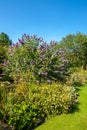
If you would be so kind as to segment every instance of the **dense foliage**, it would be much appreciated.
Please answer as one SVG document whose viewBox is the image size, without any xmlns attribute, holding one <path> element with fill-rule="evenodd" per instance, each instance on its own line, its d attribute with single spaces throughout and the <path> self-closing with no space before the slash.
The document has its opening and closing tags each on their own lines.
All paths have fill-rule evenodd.
<svg viewBox="0 0 87 130">
<path fill-rule="evenodd" d="M 76 35 L 72 34 L 70 34 L 63 38 L 62 39 L 60 42 L 60 47 L 62 47 L 66 53 L 67 55 L 67 59 L 68 57 L 70 67 L 79 67 L 83 66 L 84 69 L 86 69 L 87 63 L 87 35 L 86 34 L 78 33 Z"/>
<path fill-rule="evenodd" d="M 72 111 L 76 106 L 78 100 L 77 99 L 76 87 L 87 83 L 87 72 L 86 72 L 81 68 L 82 66 L 85 70 L 86 69 L 87 63 L 87 36 L 80 33 L 73 35 L 72 34 L 67 36 L 61 40 L 59 44 L 57 42 L 53 41 L 52 41 L 48 44 L 44 42 L 42 38 L 39 38 L 35 35 L 31 36 L 24 34 L 21 39 L 20 38 L 16 44 L 11 44 L 11 40 L 9 38 L 7 34 L 1 33 L 0 36 L 0 120 L 7 123 L 8 124 L 13 126 L 15 130 L 24 130 L 24 129 L 28 130 L 32 129 L 36 127 L 43 122 L 48 118 L 55 115 L 63 113 L 67 113 L 72 112 Z M 81 71 L 78 70 L 81 69 Z"/>
<path fill-rule="evenodd" d="M 9 37 L 6 33 L 2 32 L 1 34 L 0 32 L 0 45 L 4 46 L 8 46 L 12 44 L 12 42 L 9 38 Z"/>
<path fill-rule="evenodd" d="M 38 84 L 30 84 L 25 82 L 18 83 L 15 87 L 14 91 L 10 89 L 10 92 L 9 89 L 10 84 L 7 82 L 8 83 L 1 82 L 0 87 L 1 100 L 0 100 L 3 116 L 4 116 L 4 120 L 7 120 L 9 124 L 13 125 L 14 126 L 16 130 L 20 130 L 27 129 L 25 130 L 31 129 L 39 124 L 40 124 L 47 118 L 54 115 L 63 113 L 67 113 L 71 111 L 72 110 L 72 106 L 74 107 L 77 101 L 76 98 L 76 93 L 74 88 L 72 87 L 56 83 L 52 83 L 51 85 L 46 83 L 45 84 L 41 84 L 41 86 Z"/>
<path fill-rule="evenodd" d="M 60 47 L 60 49 L 55 51 L 54 47 L 56 46 L 56 43 L 51 43 L 48 45 L 39 38 L 35 37 L 36 36 L 30 37 L 26 35 L 23 35 L 21 40 L 20 38 L 19 41 L 16 45 L 10 47 L 7 53 L 8 58 L 6 68 L 6 74 L 14 78 L 12 79 L 16 81 L 21 78 L 21 80 L 24 79 L 23 74 L 23 72 L 26 76 L 27 79 L 27 73 L 28 75 L 28 79 L 26 80 L 32 81 L 43 82 L 51 82 L 59 80 L 65 81 L 66 75 L 68 75 L 67 66 L 68 68 L 68 62 L 66 58 L 65 59 L 65 54 L 63 50 Z"/>
<path fill-rule="evenodd" d="M 11 40 L 10 40 L 8 35 L 2 32 L 0 35 L 0 81 L 5 80 L 4 70 L 4 66 L 7 59 L 7 57 L 6 53 L 8 49 L 8 47 L 12 44 Z"/>
</svg>

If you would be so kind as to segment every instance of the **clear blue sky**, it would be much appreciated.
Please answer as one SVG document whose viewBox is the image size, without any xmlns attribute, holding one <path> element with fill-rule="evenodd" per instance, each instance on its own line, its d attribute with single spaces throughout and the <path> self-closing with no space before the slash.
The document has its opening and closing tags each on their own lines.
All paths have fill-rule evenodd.
<svg viewBox="0 0 87 130">
<path fill-rule="evenodd" d="M 56 40 L 58 41 L 63 37 L 70 33 L 76 33 L 78 32 L 87 33 L 87 0 L 0 0 L 0 32 L 4 32 L 8 34 L 10 38 L 14 42 L 16 42 L 18 38 L 21 38 L 22 34 L 26 33 L 27 34 L 31 34 L 29 35 L 35 34 L 40 37 L 40 36 L 44 38 L 45 41 Z"/>
</svg>

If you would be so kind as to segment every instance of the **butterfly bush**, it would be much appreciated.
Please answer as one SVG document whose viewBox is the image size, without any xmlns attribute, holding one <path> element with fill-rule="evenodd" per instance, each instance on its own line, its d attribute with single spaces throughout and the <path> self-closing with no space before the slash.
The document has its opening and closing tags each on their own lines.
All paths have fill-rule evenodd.
<svg viewBox="0 0 87 130">
<path fill-rule="evenodd" d="M 20 80 L 18 79 L 31 81 L 44 82 L 42 81 L 46 82 L 51 83 L 51 82 L 59 80 L 64 81 L 66 77 L 68 70 L 67 72 L 68 62 L 66 58 L 65 58 L 66 56 L 62 49 L 57 49 L 57 42 L 53 41 L 52 41 L 48 44 L 45 42 L 44 42 L 42 38 L 39 38 L 35 35 L 31 36 L 24 34 L 21 39 L 19 39 L 17 43 L 12 45 L 9 49 L 7 53 L 8 61 L 7 59 L 6 74 L 7 74 L 11 77 L 16 81 Z"/>
<path fill-rule="evenodd" d="M 10 45 L 9 51 L 7 53 L 7 57 L 8 57 L 6 69 L 6 74 L 9 74 L 10 78 L 11 77 L 16 81 L 22 78 L 22 79 L 25 77 L 23 77 L 25 74 L 26 72 L 26 74 L 29 73 L 29 77 L 30 75 L 29 71 L 30 72 L 34 71 L 33 70 L 33 66 L 35 58 L 36 58 L 37 48 L 39 44 L 38 39 L 36 36 L 33 36 L 31 37 L 25 34 L 24 34 L 21 39 L 19 39 L 17 43 L 12 45 L 11 47 Z M 33 74 L 34 73 L 32 73 L 31 78 Z M 39 40 L 41 41 L 40 37 Z"/>
<path fill-rule="evenodd" d="M 52 41 L 49 45 L 45 43 L 41 45 L 40 46 L 38 49 L 38 62 L 36 62 L 36 67 L 35 65 L 36 72 L 35 70 L 36 76 L 37 78 L 38 76 L 39 81 L 44 81 L 51 82 L 59 80 L 65 80 L 65 75 L 67 74 L 67 70 L 68 62 L 65 58 L 65 55 L 62 49 L 55 49 L 56 45 L 54 42 L 52 45 Z"/>
</svg>

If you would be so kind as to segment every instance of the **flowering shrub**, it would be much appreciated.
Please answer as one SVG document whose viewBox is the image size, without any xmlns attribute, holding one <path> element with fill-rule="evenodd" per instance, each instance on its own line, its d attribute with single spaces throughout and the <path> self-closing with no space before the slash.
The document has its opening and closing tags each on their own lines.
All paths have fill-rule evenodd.
<svg viewBox="0 0 87 130">
<path fill-rule="evenodd" d="M 32 66 L 34 59 L 35 61 L 37 50 L 38 44 L 39 44 L 37 39 L 34 39 L 34 37 L 31 37 L 31 38 L 25 35 L 23 35 L 22 39 L 23 40 L 19 39 L 19 43 L 16 44 L 10 47 L 8 52 L 7 53 L 8 59 L 6 69 L 6 74 L 8 75 L 16 81 L 22 77 L 22 73 L 26 73 L 29 72 L 31 73 L 33 69 L 33 66 Z"/>
<path fill-rule="evenodd" d="M 65 54 L 62 49 L 55 49 L 57 44 L 53 42 L 52 42 L 48 45 L 40 38 L 35 37 L 37 36 L 31 36 L 31 37 L 27 35 L 23 35 L 21 40 L 20 38 L 19 41 L 16 45 L 10 47 L 8 53 L 7 52 L 8 59 L 6 69 L 6 75 L 10 75 L 9 76 L 14 79 L 13 80 L 18 82 L 19 79 L 24 80 L 26 79 L 22 76 L 25 75 L 26 75 L 27 79 L 29 82 L 32 81 L 47 82 L 51 82 L 59 80 L 65 81 L 66 76 L 68 71 L 67 72 L 68 62 L 66 58 L 65 59 Z"/>
<path fill-rule="evenodd" d="M 59 81 L 63 80 L 61 81 L 65 80 L 65 78 L 67 74 L 68 61 L 65 59 L 65 55 L 62 49 L 56 50 L 53 48 L 56 47 L 56 44 L 50 44 L 48 45 L 45 43 L 41 45 L 38 50 L 38 59 L 37 57 L 38 62 L 36 62 L 35 69 L 35 74 L 37 78 L 37 80 L 42 81 L 51 82 L 61 80 Z"/>
</svg>

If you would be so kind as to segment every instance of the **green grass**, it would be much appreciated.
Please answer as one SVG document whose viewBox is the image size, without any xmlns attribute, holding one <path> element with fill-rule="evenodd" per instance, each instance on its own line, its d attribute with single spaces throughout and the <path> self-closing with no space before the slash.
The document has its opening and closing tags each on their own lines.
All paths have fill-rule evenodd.
<svg viewBox="0 0 87 130">
<path fill-rule="evenodd" d="M 83 86 L 85 87 L 81 87 L 79 93 L 79 100 L 78 98 L 79 102 L 78 111 L 75 112 L 70 114 L 65 114 L 59 115 L 53 118 L 48 120 L 43 124 L 37 128 L 35 129 L 38 130 L 87 130 L 87 86 Z"/>
</svg>

